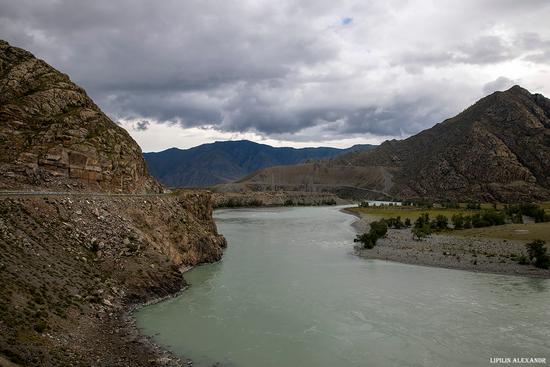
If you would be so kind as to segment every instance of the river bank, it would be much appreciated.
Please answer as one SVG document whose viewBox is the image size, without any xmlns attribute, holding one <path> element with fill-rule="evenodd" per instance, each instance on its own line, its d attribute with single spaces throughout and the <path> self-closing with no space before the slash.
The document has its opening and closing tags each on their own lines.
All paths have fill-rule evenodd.
<svg viewBox="0 0 550 367">
<path fill-rule="evenodd" d="M 0 198 L 0 314 L 0 365 L 6 360 L 17 365 L 32 366 L 177 366 L 188 365 L 189 361 L 176 357 L 153 343 L 137 329 L 132 312 L 141 306 L 179 294 L 188 285 L 181 274 L 190 267 L 200 264 L 217 262 L 221 257 L 227 241 L 217 232 L 212 216 L 213 204 L 209 192 L 191 191 L 177 195 L 157 197 L 64 197 Z"/>
<path fill-rule="evenodd" d="M 378 240 L 377 245 L 372 249 L 357 248 L 357 254 L 361 257 L 368 259 L 378 259 L 410 264 L 464 270 L 478 272 L 546 278 L 550 278 L 550 270 L 537 268 L 531 265 L 519 265 L 513 256 L 527 255 L 524 241 L 477 237 L 461 237 L 457 235 L 434 234 L 421 241 L 414 240 L 410 228 L 404 229 L 389 229 L 385 237 Z M 358 218 L 352 225 L 359 234 L 368 231 L 370 222 L 380 219 L 379 217 L 356 213 L 349 210 L 343 209 L 342 211 Z"/>
<path fill-rule="evenodd" d="M 215 208 L 255 207 L 270 207 L 285 206 L 289 207 L 296 206 L 312 206 L 335 205 L 349 204 L 350 202 L 339 197 L 334 194 L 326 192 L 283 191 L 257 191 L 235 192 L 221 192 L 213 191 L 212 196 Z"/>
</svg>

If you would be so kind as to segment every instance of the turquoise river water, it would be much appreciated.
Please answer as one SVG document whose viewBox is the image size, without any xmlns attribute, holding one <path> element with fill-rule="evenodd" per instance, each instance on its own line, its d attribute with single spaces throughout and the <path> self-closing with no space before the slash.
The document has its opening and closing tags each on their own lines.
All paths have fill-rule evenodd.
<svg viewBox="0 0 550 367">
<path fill-rule="evenodd" d="M 238 209 L 215 211 L 215 217 L 219 231 L 227 238 L 229 245 L 220 263 L 196 267 L 185 275 L 191 287 L 178 297 L 143 308 L 136 313 L 138 327 L 161 345 L 192 360 L 196 366 L 296 366 L 489 366 L 492 358 L 545 358 L 550 365 L 550 280 L 477 273 L 362 259 L 353 254 L 354 231 L 350 224 L 356 219 L 334 207 L 303 207 L 299 208 Z"/>
</svg>

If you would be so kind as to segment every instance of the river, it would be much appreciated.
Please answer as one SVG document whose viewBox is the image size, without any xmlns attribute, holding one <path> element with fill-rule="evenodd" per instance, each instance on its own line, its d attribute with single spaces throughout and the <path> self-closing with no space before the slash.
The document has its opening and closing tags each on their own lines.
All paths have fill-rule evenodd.
<svg viewBox="0 0 550 367">
<path fill-rule="evenodd" d="M 158 343 L 179 354 L 193 360 L 195 366 L 273 366 L 489 366 L 490 358 L 511 357 L 533 357 L 550 359 L 550 280 L 478 273 L 361 259 L 353 255 L 354 230 L 350 227 L 355 218 L 334 207 L 300 207 L 294 208 L 232 209 L 215 211 L 215 219 L 220 233 L 226 236 L 229 246 L 220 263 L 196 267 L 185 275 L 191 287 L 177 297 L 141 309 L 136 315 L 138 326 Z"/>
</svg>

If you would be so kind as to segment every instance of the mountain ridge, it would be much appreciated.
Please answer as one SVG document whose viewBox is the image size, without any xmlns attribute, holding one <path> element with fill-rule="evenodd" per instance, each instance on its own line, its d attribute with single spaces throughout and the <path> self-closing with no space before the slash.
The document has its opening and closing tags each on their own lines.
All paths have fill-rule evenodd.
<svg viewBox="0 0 550 367">
<path fill-rule="evenodd" d="M 304 148 L 276 147 L 247 140 L 239 140 L 237 141 L 217 141 L 213 143 L 204 144 L 184 150 L 176 148 L 172 148 L 159 152 L 143 154 L 150 171 L 159 181 L 168 186 L 183 187 L 209 186 L 226 182 L 230 182 L 243 177 L 259 169 L 276 165 L 286 165 L 298 163 L 308 160 L 324 159 L 355 150 L 371 149 L 375 146 L 369 144 L 355 145 L 346 149 L 327 147 Z"/>
<path fill-rule="evenodd" d="M 275 182 L 275 186 L 294 189 L 305 188 L 336 190 L 338 186 L 348 186 L 380 193 L 387 197 L 410 198 L 430 198 L 493 201 L 548 200 L 550 195 L 550 100 L 539 94 L 532 94 L 519 86 L 515 86 L 506 91 L 494 93 L 483 98 L 459 114 L 404 140 L 389 140 L 370 151 L 348 153 L 319 164 L 296 167 L 274 167 L 254 173 L 245 180 L 238 183 L 241 189 L 262 190 Z"/>
</svg>

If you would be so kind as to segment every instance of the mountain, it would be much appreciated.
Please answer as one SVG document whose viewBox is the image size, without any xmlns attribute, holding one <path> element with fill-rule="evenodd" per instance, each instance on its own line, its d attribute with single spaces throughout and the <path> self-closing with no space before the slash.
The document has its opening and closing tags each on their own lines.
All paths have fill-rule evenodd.
<svg viewBox="0 0 550 367">
<path fill-rule="evenodd" d="M 213 205 L 212 195 L 207 191 L 188 190 L 166 195 L 97 195 L 98 190 L 104 193 L 120 191 L 127 193 L 161 192 L 162 188 L 147 172 L 140 148 L 126 132 L 105 116 L 81 88 L 72 83 L 69 78 L 27 52 L 0 40 L 0 214 L 0 366 L 116 366 L 157 367 L 180 364 L 140 335 L 133 323 L 128 322 L 130 312 L 138 304 L 174 294 L 186 285 L 180 270 L 203 263 L 219 261 L 227 242 L 217 231 L 212 217 Z M 35 195 L 10 193 L 11 190 L 40 191 Z M 41 191 L 63 191 L 63 195 L 47 194 Z"/>
<path fill-rule="evenodd" d="M 245 140 L 239 141 L 221 141 L 209 144 L 205 144 L 185 150 L 174 148 L 156 153 L 145 153 L 144 157 L 152 175 L 165 185 L 173 187 L 192 187 L 207 186 L 236 180 L 262 168 L 279 165 L 290 165 L 313 159 L 325 159 L 349 152 L 371 149 L 376 146 L 366 144 L 362 145 L 356 145 L 347 149 L 342 149 L 326 147 L 300 149 L 285 147 L 278 148 Z"/>
<path fill-rule="evenodd" d="M 62 190 L 67 189 L 135 192 L 160 190 L 160 186 L 147 172 L 140 148 L 127 132 L 108 118 L 87 95 L 83 89 L 73 83 L 68 76 L 59 72 L 43 61 L 36 58 L 30 53 L 0 40 L 0 143 L 0 189 L 39 187 Z"/>
<path fill-rule="evenodd" d="M 539 94 L 532 94 L 517 85 L 506 91 L 494 93 L 483 98 L 458 115 L 404 140 L 393 140 L 385 142 L 373 150 L 345 154 L 328 161 L 285 167 L 274 167 L 259 171 L 233 185 L 217 188 L 221 190 L 261 190 L 274 188 L 342 191 L 352 191 L 374 197 L 425 198 L 493 201 L 550 200 L 550 100 Z"/>
</svg>

